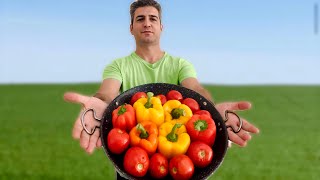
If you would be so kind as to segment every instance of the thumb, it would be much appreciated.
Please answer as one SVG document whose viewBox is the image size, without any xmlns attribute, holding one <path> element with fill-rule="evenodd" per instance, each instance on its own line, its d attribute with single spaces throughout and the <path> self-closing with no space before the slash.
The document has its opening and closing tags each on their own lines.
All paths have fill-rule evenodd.
<svg viewBox="0 0 320 180">
<path fill-rule="evenodd" d="M 85 104 L 85 102 L 87 102 L 90 98 L 90 97 L 82 95 L 78 93 L 72 92 L 67 92 L 63 95 L 65 96 L 63 97 L 66 102 L 76 103 L 81 104 Z"/>
</svg>

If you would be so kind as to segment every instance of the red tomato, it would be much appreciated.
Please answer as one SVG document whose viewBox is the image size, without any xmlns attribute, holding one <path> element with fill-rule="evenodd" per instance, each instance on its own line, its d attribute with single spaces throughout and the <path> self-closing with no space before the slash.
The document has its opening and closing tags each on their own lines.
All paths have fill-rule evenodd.
<svg viewBox="0 0 320 180">
<path fill-rule="evenodd" d="M 172 91 L 169 91 L 166 95 L 167 100 L 177 100 L 181 101 L 183 98 L 182 94 L 178 91 L 174 90 L 170 90 Z"/>
<path fill-rule="evenodd" d="M 169 163 L 169 171 L 172 177 L 176 180 L 186 180 L 191 178 L 194 172 L 194 165 L 192 161 L 188 156 L 184 155 L 177 155 L 172 158 Z"/>
<path fill-rule="evenodd" d="M 143 149 L 137 146 L 135 147 L 133 147 L 129 148 L 125 154 L 124 159 L 124 167 L 125 171 L 132 175 L 136 177 L 142 177 L 147 173 L 149 166 L 149 158 L 147 152 Z"/>
<path fill-rule="evenodd" d="M 193 114 L 204 115 L 202 114 L 207 115 L 211 118 L 212 118 L 212 117 L 209 111 L 205 110 L 200 110 L 198 111 L 197 111 Z"/>
<path fill-rule="evenodd" d="M 195 141 L 190 144 L 190 145 L 187 152 L 187 155 L 192 161 L 196 167 L 203 168 L 209 165 L 211 162 L 213 158 L 213 151 L 211 147 L 204 143 L 200 141 Z"/>
<path fill-rule="evenodd" d="M 197 101 L 192 98 L 185 98 L 187 99 L 183 99 L 182 104 L 184 104 L 188 106 L 192 111 L 194 113 L 200 110 L 200 107 Z"/>
<path fill-rule="evenodd" d="M 159 153 L 155 153 L 151 158 L 150 161 L 150 165 L 149 169 L 150 175 L 154 178 L 160 179 L 166 177 L 168 173 L 168 159 L 167 161 L 166 157 Z"/>
<path fill-rule="evenodd" d="M 165 97 L 163 94 L 161 94 L 154 97 L 158 97 L 161 101 L 162 105 L 164 105 L 167 101 L 166 95 Z"/>
<path fill-rule="evenodd" d="M 125 131 L 118 128 L 114 128 L 108 133 L 107 140 L 107 144 L 110 151 L 115 154 L 120 154 L 124 152 L 128 147 L 130 143 L 129 138 L 129 134 Z"/>
<path fill-rule="evenodd" d="M 135 93 L 131 98 L 130 103 L 132 106 L 138 99 L 143 98 L 147 98 L 147 94 L 144 92 L 139 92 Z"/>
</svg>

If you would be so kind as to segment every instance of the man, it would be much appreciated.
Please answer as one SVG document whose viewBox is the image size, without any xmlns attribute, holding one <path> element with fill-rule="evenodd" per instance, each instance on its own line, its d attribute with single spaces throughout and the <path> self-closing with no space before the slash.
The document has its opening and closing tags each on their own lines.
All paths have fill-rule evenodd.
<svg viewBox="0 0 320 180">
<path fill-rule="evenodd" d="M 121 92 L 142 84 L 158 82 L 162 82 L 181 85 L 187 88 L 194 90 L 213 102 L 210 93 L 201 86 L 196 77 L 194 68 L 190 63 L 183 59 L 173 57 L 160 49 L 160 37 L 163 27 L 161 20 L 161 7 L 155 0 L 139 0 L 132 3 L 130 9 L 131 18 L 130 31 L 135 38 L 136 46 L 136 50 L 129 56 L 115 60 L 104 70 L 104 79 L 98 91 L 94 97 L 90 97 L 75 93 L 66 93 L 64 97 L 66 101 L 82 104 L 85 109 L 93 108 L 97 112 L 97 116 L 101 117 L 108 104 Z M 80 146 L 87 152 L 91 154 L 96 147 L 101 147 L 100 133 L 98 129 L 91 135 L 87 134 L 83 129 L 79 117 L 75 123 L 73 130 L 73 137 L 80 140 Z M 229 139 L 241 147 L 246 146 L 247 141 L 251 139 L 250 133 L 258 133 L 259 129 L 243 119 L 243 126 L 239 133 L 235 133 L 228 128 Z M 249 102 L 230 102 L 226 103 L 220 103 L 215 106 L 223 118 L 226 110 L 231 110 L 233 111 L 250 109 L 251 105 Z M 86 126 L 90 127 L 94 127 L 96 122 L 88 117 Z M 238 121 L 236 117 L 231 117 L 227 125 L 235 125 Z"/>
</svg>

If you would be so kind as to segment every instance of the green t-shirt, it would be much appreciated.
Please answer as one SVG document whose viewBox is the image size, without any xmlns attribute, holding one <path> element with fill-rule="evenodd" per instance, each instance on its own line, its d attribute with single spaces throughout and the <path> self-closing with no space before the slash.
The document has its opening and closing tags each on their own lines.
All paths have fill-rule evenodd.
<svg viewBox="0 0 320 180">
<path fill-rule="evenodd" d="M 122 83 L 120 91 L 123 92 L 127 90 L 136 86 L 145 84 L 150 83 L 167 83 L 179 85 L 185 79 L 191 77 L 196 77 L 196 73 L 194 68 L 192 64 L 184 59 L 172 56 L 166 53 L 160 60 L 153 64 L 147 62 L 141 58 L 134 52 L 128 56 L 121 58 L 115 60 L 104 69 L 103 75 L 103 79 L 110 78 L 117 79 Z"/>
</svg>

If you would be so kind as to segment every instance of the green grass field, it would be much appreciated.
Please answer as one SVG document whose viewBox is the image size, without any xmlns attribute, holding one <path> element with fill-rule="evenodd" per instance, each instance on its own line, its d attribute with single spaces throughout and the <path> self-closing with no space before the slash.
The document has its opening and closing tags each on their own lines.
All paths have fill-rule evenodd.
<svg viewBox="0 0 320 180">
<path fill-rule="evenodd" d="M 72 139 L 71 134 L 73 123 L 80 110 L 80 105 L 64 103 L 62 96 L 65 91 L 74 91 L 89 95 L 93 94 L 98 88 L 99 84 L 89 84 L 73 85 L 66 84 L 62 85 L 0 85 L 0 120 L 1 124 L 0 137 L 0 179 L 111 179 L 114 175 L 114 169 L 101 148 L 89 157 L 79 146 L 78 142 Z M 253 104 L 252 110 L 239 113 L 244 117 L 259 127 L 261 131 L 259 135 L 254 135 L 252 140 L 246 148 L 239 148 L 234 145 L 227 153 L 224 161 L 211 179 L 309 179 L 319 179 L 320 171 L 320 137 L 319 128 L 320 86 L 206 86 L 211 92 L 216 102 L 244 100 L 250 100 Z"/>
</svg>

